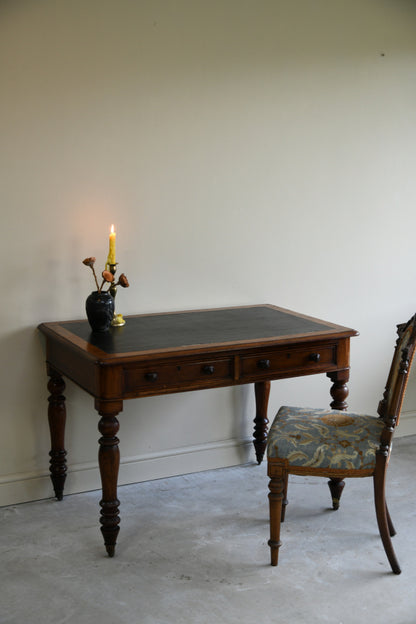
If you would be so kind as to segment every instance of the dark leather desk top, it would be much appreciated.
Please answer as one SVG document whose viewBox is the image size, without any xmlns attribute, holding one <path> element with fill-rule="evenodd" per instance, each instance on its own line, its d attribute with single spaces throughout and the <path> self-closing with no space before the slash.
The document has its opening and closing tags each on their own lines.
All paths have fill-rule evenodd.
<svg viewBox="0 0 416 624">
<path fill-rule="evenodd" d="M 206 345 L 238 344 L 281 339 L 310 335 L 311 339 L 331 333 L 353 336 L 357 331 L 269 305 L 257 305 L 253 306 L 141 315 L 128 317 L 126 325 L 120 328 L 111 328 L 109 332 L 92 333 L 87 321 L 74 321 L 46 324 L 50 326 L 56 325 L 107 354 L 127 354 L 136 352 L 161 351 Z"/>
</svg>

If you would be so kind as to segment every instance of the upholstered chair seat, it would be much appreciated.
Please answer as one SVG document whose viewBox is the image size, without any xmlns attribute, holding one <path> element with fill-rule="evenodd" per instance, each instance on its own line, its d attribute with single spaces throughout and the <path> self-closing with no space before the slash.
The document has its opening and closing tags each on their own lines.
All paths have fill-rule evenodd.
<svg viewBox="0 0 416 624">
<path fill-rule="evenodd" d="M 283 406 L 279 410 L 271 427 L 268 438 L 268 457 L 288 462 L 294 471 L 297 466 L 301 474 L 304 467 L 307 473 L 313 467 L 328 475 L 328 471 L 339 471 L 343 477 L 350 470 L 373 474 L 376 462 L 376 453 L 384 423 L 379 417 L 335 410 L 313 409 Z"/>
</svg>

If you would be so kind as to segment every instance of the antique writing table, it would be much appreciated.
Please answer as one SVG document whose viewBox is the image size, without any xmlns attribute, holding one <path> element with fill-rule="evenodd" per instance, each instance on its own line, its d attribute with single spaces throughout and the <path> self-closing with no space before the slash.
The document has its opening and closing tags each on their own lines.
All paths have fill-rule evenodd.
<svg viewBox="0 0 416 624">
<path fill-rule="evenodd" d="M 117 498 L 117 484 L 120 459 L 117 434 L 119 429 L 118 415 L 125 399 L 249 383 L 255 383 L 256 415 L 254 421 L 254 444 L 257 460 L 260 464 L 265 450 L 267 431 L 267 408 L 271 380 L 326 372 L 333 383 L 331 391 L 333 409 L 345 409 L 349 374 L 349 340 L 357 331 L 269 305 L 241 307 L 132 316 L 127 318 L 127 325 L 102 333 L 92 333 L 87 321 L 78 321 L 43 323 L 38 327 L 46 338 L 49 403 L 48 414 L 51 438 L 50 471 L 56 497 L 62 500 L 66 470 L 66 452 L 64 446 L 65 421 L 66 417 L 63 376 L 69 378 L 94 397 L 96 409 L 101 417 L 98 426 L 101 436 L 99 440 L 99 465 L 102 483 L 101 529 L 108 554 L 113 557 L 119 526 L 119 502 Z"/>
</svg>

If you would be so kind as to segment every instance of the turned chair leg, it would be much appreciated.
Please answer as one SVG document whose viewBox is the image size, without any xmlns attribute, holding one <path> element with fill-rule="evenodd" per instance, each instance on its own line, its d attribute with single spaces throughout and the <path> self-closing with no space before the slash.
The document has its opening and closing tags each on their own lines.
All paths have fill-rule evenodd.
<svg viewBox="0 0 416 624">
<path fill-rule="evenodd" d="M 287 472 L 284 478 L 283 498 L 282 501 L 281 522 L 284 522 L 285 518 L 286 507 L 288 504 L 287 494 L 288 488 L 288 478 L 289 476 Z"/>
<path fill-rule="evenodd" d="M 332 506 L 335 511 L 339 509 L 340 500 L 345 484 L 342 478 L 332 478 L 328 481 L 328 485 L 331 493 L 332 501 Z"/>
<path fill-rule="evenodd" d="M 375 505 L 377 521 L 381 539 L 388 559 L 392 569 L 395 574 L 401 574 L 401 569 L 395 554 L 391 540 L 391 536 L 395 534 L 395 531 L 387 507 L 385 499 L 385 473 L 379 476 L 375 473 L 374 478 L 374 491 Z"/>
<path fill-rule="evenodd" d="M 270 547 L 271 557 L 271 566 L 277 566 L 279 549 L 281 545 L 280 536 L 280 530 L 282 511 L 283 494 L 285 483 L 285 475 L 283 473 L 271 476 L 269 484 L 269 489 L 270 491 L 268 496 L 269 500 L 270 518 L 270 540 L 267 542 Z"/>
</svg>

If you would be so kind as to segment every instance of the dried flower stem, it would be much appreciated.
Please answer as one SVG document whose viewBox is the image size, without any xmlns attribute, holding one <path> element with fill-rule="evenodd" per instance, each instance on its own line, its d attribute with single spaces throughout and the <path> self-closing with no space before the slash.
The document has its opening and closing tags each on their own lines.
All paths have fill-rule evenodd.
<svg viewBox="0 0 416 624">
<path fill-rule="evenodd" d="M 102 287 L 104 283 L 104 280 L 100 289 L 98 282 L 94 267 L 92 266 L 91 266 L 94 277 L 95 282 L 97 287 L 97 289 L 100 293 Z"/>
</svg>

